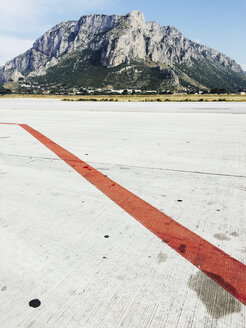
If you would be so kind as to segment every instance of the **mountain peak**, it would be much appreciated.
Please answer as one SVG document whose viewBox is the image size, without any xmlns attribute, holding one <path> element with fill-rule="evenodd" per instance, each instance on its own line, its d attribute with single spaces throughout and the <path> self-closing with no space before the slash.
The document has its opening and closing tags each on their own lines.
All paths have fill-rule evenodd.
<svg viewBox="0 0 246 328">
<path fill-rule="evenodd" d="M 143 12 L 137 10 L 133 10 L 131 11 L 127 14 L 125 15 L 128 16 L 133 19 L 138 19 L 144 21 L 145 21 L 145 18 Z"/>
</svg>

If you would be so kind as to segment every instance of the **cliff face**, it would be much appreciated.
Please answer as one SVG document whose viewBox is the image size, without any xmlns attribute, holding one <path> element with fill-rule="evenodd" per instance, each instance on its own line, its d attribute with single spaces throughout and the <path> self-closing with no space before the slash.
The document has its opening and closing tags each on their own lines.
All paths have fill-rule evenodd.
<svg viewBox="0 0 246 328">
<path fill-rule="evenodd" d="M 171 68 L 177 65 L 184 65 L 188 67 L 192 66 L 194 61 L 206 61 L 212 64 L 232 71 L 236 73 L 243 74 L 242 68 L 233 60 L 219 52 L 194 42 L 184 37 L 175 27 L 169 26 L 161 26 L 154 22 L 146 22 L 143 14 L 138 11 L 133 11 L 124 16 L 119 16 L 95 15 L 83 16 L 77 21 L 71 21 L 59 24 L 48 31 L 33 44 L 33 47 L 23 54 L 6 63 L 4 67 L 0 69 L 0 79 L 7 81 L 12 80 L 16 81 L 21 77 L 31 77 L 45 75 L 48 69 L 55 66 L 63 60 L 67 55 L 80 51 L 88 50 L 100 52 L 100 62 L 102 66 L 109 68 L 113 68 L 123 63 L 129 64 L 133 60 L 149 61 L 161 65 L 166 65 Z"/>
</svg>

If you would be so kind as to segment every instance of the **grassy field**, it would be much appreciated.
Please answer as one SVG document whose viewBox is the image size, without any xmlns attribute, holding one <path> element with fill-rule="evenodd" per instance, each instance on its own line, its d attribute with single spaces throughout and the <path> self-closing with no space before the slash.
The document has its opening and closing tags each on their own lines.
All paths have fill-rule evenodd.
<svg viewBox="0 0 246 328">
<path fill-rule="evenodd" d="M 79 95 L 70 95 L 66 96 L 62 95 L 16 95 L 4 95 L 0 96 L 0 99 L 17 98 L 27 98 L 59 99 L 63 101 L 107 101 L 130 102 L 184 102 L 196 102 L 200 101 L 209 102 L 217 101 L 238 102 L 246 102 L 246 95 L 222 94 L 224 95 L 188 95 L 184 94 L 164 95 L 96 95 L 98 96 L 90 95 L 83 96 Z"/>
</svg>

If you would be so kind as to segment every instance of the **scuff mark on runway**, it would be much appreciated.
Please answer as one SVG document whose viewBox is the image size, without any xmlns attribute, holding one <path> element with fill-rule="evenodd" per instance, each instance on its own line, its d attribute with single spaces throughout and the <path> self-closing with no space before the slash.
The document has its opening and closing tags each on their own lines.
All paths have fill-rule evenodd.
<svg viewBox="0 0 246 328">
<path fill-rule="evenodd" d="M 188 284 L 189 288 L 195 291 L 197 295 L 201 301 L 206 307 L 207 311 L 213 318 L 218 319 L 222 317 L 236 312 L 240 312 L 242 308 L 241 303 L 238 301 L 221 287 L 217 284 L 211 279 L 203 273 L 199 271 L 195 274 L 190 276 Z"/>
</svg>

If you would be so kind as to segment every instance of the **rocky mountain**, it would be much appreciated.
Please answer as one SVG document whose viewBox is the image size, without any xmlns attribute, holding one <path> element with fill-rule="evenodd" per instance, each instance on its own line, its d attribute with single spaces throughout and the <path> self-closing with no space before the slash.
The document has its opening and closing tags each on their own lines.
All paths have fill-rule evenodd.
<svg viewBox="0 0 246 328">
<path fill-rule="evenodd" d="M 225 55 L 217 51 L 187 39 L 173 26 L 161 26 L 154 22 L 146 22 L 143 13 L 137 11 L 133 11 L 124 16 L 91 15 L 83 16 L 77 21 L 71 21 L 58 24 L 33 43 L 33 47 L 21 55 L 7 62 L 5 66 L 0 68 L 0 81 L 4 82 L 8 81 L 33 80 L 41 84 L 52 85 L 61 85 L 85 87 L 103 87 L 111 84 L 114 88 L 129 87 L 133 88 L 190 89 L 194 87 L 202 89 L 216 88 L 226 88 L 232 90 L 246 86 L 246 76 L 241 67 L 236 62 Z"/>
</svg>

